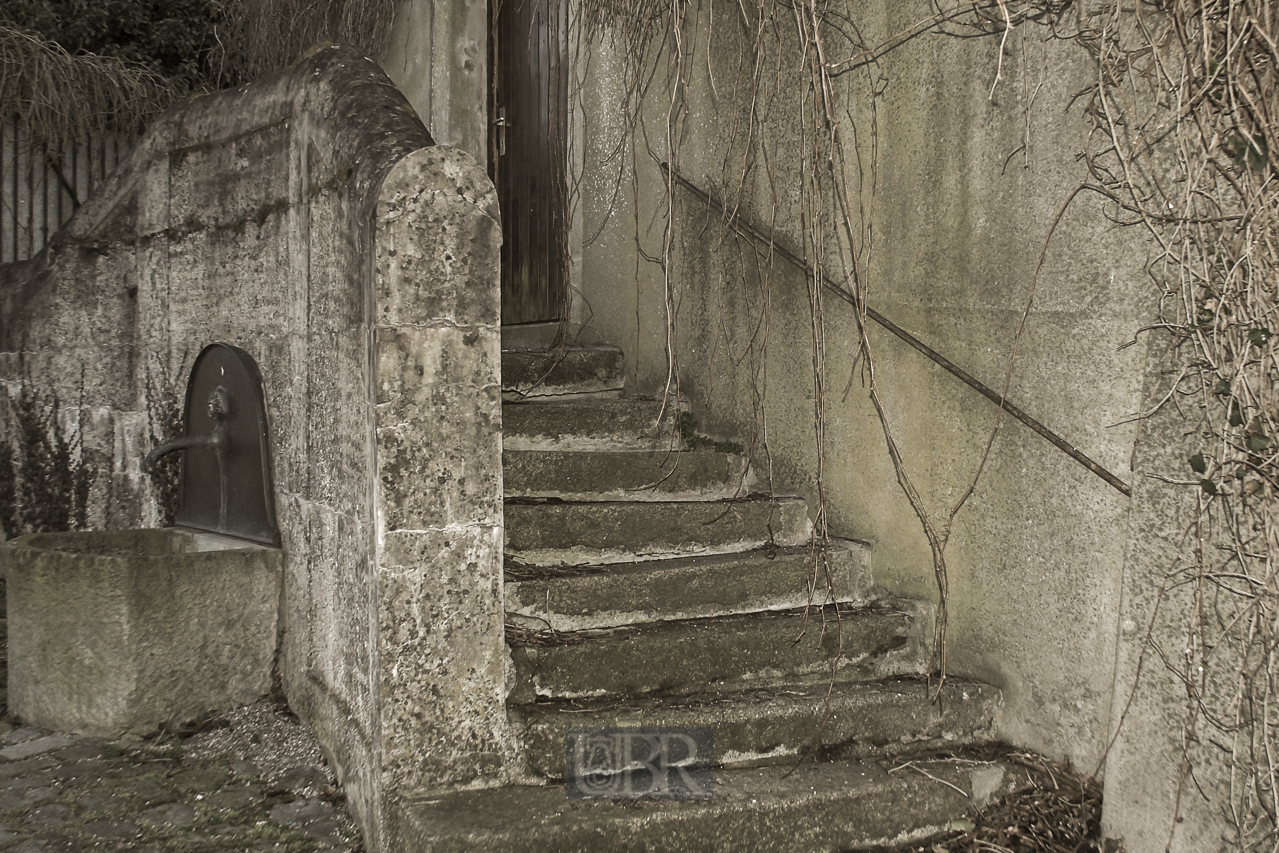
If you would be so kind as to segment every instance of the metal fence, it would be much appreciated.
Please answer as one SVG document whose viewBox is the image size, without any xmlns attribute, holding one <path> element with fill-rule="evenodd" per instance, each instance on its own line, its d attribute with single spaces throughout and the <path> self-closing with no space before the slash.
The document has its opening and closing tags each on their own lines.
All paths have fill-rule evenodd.
<svg viewBox="0 0 1279 853">
<path fill-rule="evenodd" d="M 47 144 L 32 145 L 24 132 L 12 123 L 0 124 L 0 264 L 26 260 L 38 254 L 52 236 L 89 197 L 112 172 L 131 144 L 130 138 L 117 134 L 81 137 L 69 140 L 59 146 Z"/>
</svg>

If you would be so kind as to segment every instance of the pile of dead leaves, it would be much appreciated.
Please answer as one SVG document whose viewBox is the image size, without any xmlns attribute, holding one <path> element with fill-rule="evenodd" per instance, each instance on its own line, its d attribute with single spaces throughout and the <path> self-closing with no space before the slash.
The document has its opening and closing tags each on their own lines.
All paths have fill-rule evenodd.
<svg viewBox="0 0 1279 853">
<path fill-rule="evenodd" d="M 1016 790 L 993 801 L 967 820 L 954 822 L 950 832 L 891 850 L 884 849 L 879 853 L 1123 853 L 1122 846 L 1112 841 L 1100 841 L 1101 787 L 1094 779 L 1079 776 L 1068 768 L 1034 755 L 1010 752 L 1000 757 L 1001 762 L 1016 764 L 1023 772 L 1016 774 L 1023 783 Z"/>
</svg>

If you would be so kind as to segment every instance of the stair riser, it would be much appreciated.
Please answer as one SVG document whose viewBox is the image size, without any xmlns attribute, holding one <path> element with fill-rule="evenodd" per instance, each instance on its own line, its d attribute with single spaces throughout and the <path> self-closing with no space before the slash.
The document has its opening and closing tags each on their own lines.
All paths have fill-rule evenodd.
<svg viewBox="0 0 1279 853">
<path fill-rule="evenodd" d="M 508 617 L 527 617 L 530 626 L 565 631 L 737 614 L 826 603 L 828 594 L 826 567 L 816 563 L 806 548 L 769 553 L 752 552 L 738 556 L 698 558 L 617 569 L 597 574 L 569 576 L 539 580 L 508 582 L 505 586 L 505 601 Z M 855 542 L 834 543 L 827 555 L 834 601 L 864 603 L 870 584 L 869 547 Z"/>
<path fill-rule="evenodd" d="M 511 650 L 515 671 L 508 702 L 531 702 L 538 698 L 587 698 L 605 696 L 684 695 L 711 690 L 762 687 L 774 683 L 819 683 L 832 679 L 842 682 L 872 680 L 919 671 L 909 615 L 888 610 L 845 614 L 838 626 L 829 619 L 824 633 L 820 615 L 815 613 L 805 628 L 801 617 L 774 615 L 735 617 L 618 630 L 607 639 L 557 646 L 514 646 Z"/>
<path fill-rule="evenodd" d="M 532 451 L 505 450 L 503 454 L 504 489 L 507 497 L 555 497 L 567 500 L 655 501 L 664 500 L 719 500 L 750 492 L 753 480 L 748 480 L 745 461 L 737 455 L 714 453 Z"/>
<path fill-rule="evenodd" d="M 684 449 L 675 434 L 674 420 L 678 410 L 674 403 L 664 404 L 660 401 L 599 399 L 578 401 L 573 403 L 532 401 L 503 404 L 503 440 L 505 449 L 521 451 L 536 450 L 620 451 L 635 450 L 663 451 Z"/>
<path fill-rule="evenodd" d="M 992 737 L 993 719 L 1000 693 L 988 685 L 951 679 L 943 688 L 940 702 L 932 702 L 935 688 L 922 681 L 835 685 L 827 706 L 828 685 L 746 693 L 739 697 L 697 697 L 698 704 L 646 703 L 628 708 L 566 713 L 557 705 L 516 706 L 511 710 L 522 726 L 525 755 L 531 771 L 553 781 L 565 779 L 565 737 L 571 728 L 712 728 L 716 766 L 741 767 L 793 762 L 821 740 L 817 757 L 847 759 L 980 743 Z"/>
<path fill-rule="evenodd" d="M 780 547 L 800 545 L 808 539 L 810 527 L 805 503 L 797 498 L 738 502 L 629 502 L 506 504 L 506 552 L 525 563 L 582 565 L 714 553 L 736 553 L 760 547 L 770 543 Z"/>
</svg>

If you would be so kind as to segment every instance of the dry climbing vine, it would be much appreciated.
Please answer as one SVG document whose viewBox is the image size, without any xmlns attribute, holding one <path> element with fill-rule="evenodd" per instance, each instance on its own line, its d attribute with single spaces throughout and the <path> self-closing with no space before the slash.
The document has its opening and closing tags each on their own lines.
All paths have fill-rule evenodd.
<svg viewBox="0 0 1279 853">
<path fill-rule="evenodd" d="M 682 202 L 676 178 L 692 76 L 700 70 L 699 45 L 721 37 L 738 41 L 739 66 L 728 79 L 716 79 L 707 60 L 708 83 L 721 103 L 746 104 L 731 116 L 717 177 L 722 247 L 740 211 L 750 210 L 764 235 L 790 234 L 808 280 L 817 504 L 815 543 L 825 542 L 824 428 L 826 409 L 823 283 L 833 283 L 854 304 L 861 332 L 857 367 L 877 413 L 898 481 L 918 516 L 933 555 L 939 598 L 932 668 L 945 678 L 948 586 L 946 547 L 952 524 L 980 479 L 987 454 L 976 461 L 967 490 L 941 512 L 924 505 L 883 404 L 867 329 L 867 292 L 877 180 L 878 136 L 875 102 L 884 89 L 880 59 L 925 31 L 1000 39 L 1000 50 L 989 80 L 992 97 L 1004 79 L 1004 49 L 1012 32 L 1034 26 L 1043 38 L 1074 40 L 1093 57 L 1095 82 L 1079 94 L 1092 129 L 1083 158 L 1091 179 L 1062 193 L 1062 211 L 1084 198 L 1100 199 L 1113 221 L 1147 235 L 1156 251 L 1147 268 L 1158 294 L 1159 318 L 1146 332 L 1167 338 L 1173 371 L 1157 405 L 1142 417 L 1174 411 L 1197 446 L 1170 480 L 1192 506 L 1181 555 L 1159 594 L 1159 604 L 1184 633 L 1184 649 L 1166 648 L 1148 631 L 1142 660 L 1159 661 L 1186 686 L 1184 746 L 1178 797 L 1189 796 L 1206 749 L 1225 757 L 1230 798 L 1222 810 L 1233 830 L 1232 849 L 1279 851 L 1279 713 L 1274 699 L 1279 670 L 1279 580 L 1272 554 L 1279 543 L 1279 367 L 1273 337 L 1279 326 L 1279 155 L 1279 7 L 1265 0 L 1138 0 L 1134 3 L 995 0 L 946 4 L 877 43 L 869 43 L 841 4 L 812 0 L 738 0 L 736 32 L 717 34 L 686 0 L 587 0 L 585 18 L 627 55 L 629 135 L 640 139 L 631 154 L 669 163 L 665 228 L 660 256 L 671 316 L 679 303 L 671 277 L 672 225 Z M 744 267 L 753 264 L 762 284 L 751 305 L 756 317 L 747 351 L 756 423 L 748 452 L 771 470 L 765 402 L 773 267 L 780 246 L 736 243 Z M 660 132 L 649 135 L 639 106 L 654 78 L 671 94 Z M 798 202 L 786 203 L 793 186 L 779 187 L 786 164 L 798 164 Z M 667 329 L 672 387 L 677 387 L 675 323 Z M 870 101 L 853 104 L 850 81 L 859 75 Z M 781 208 L 801 220 L 798 230 L 778 227 Z M 782 101 L 796 126 L 779 124 Z M 626 179 L 618 149 L 618 186 Z"/>
<path fill-rule="evenodd" d="M 779 257 L 800 258 L 807 286 L 815 461 L 814 561 L 809 583 L 816 604 L 833 594 L 828 561 L 825 422 L 827 418 L 826 293 L 832 290 L 853 306 L 859 335 L 857 364 L 878 417 L 899 484 L 920 521 L 931 550 L 939 595 L 930 670 L 945 681 L 949 590 L 946 552 L 951 526 L 977 484 L 985 465 L 985 453 L 974 465 L 969 484 L 957 501 L 941 510 L 929 507 L 915 485 L 883 400 L 866 319 L 878 158 L 876 100 L 884 85 L 879 59 L 907 39 L 945 25 L 1008 30 L 1029 20 L 1050 17 L 1063 3 L 1012 6 L 1004 2 L 965 2 L 943 9 L 879 44 L 868 44 L 855 21 L 836 4 L 819 0 L 738 2 L 735 31 L 715 33 L 715 17 L 682 0 L 615 2 L 587 2 L 584 16 L 615 49 L 620 43 L 629 85 L 625 106 L 631 123 L 620 139 L 639 137 L 632 156 L 646 155 L 664 166 L 667 197 L 660 252 L 645 258 L 661 267 L 666 292 L 668 389 L 678 395 L 677 286 L 671 275 L 676 239 L 673 227 L 681 203 L 680 154 L 694 76 L 706 69 L 712 94 L 722 102 L 745 105 L 732 112 L 716 181 L 721 194 L 718 242 L 723 249 L 740 213 L 749 211 L 769 243 L 746 250 L 744 264 L 753 264 L 760 286 L 755 298 L 756 323 L 741 359 L 749 359 L 755 424 L 747 453 L 764 464 L 766 481 L 772 482 L 766 415 L 768 346 L 774 265 Z M 729 79 L 717 79 L 706 53 L 717 38 L 737 43 L 738 66 Z M 660 80 L 669 96 L 659 130 L 640 120 L 640 106 L 652 80 Z M 639 195 L 635 167 L 630 172 L 633 194 Z M 994 70 L 992 89 L 999 84 L 1001 69 Z M 858 94 L 872 93 L 868 103 L 858 103 Z"/>
<path fill-rule="evenodd" d="M 1279 387 L 1279 365 L 1271 338 L 1279 325 L 1279 158 L 1279 11 L 1272 2 L 1174 0 L 1127 9 L 1108 4 L 1078 16 L 1076 36 L 1097 58 L 1098 77 L 1087 109 L 1095 130 L 1088 157 L 1094 190 L 1109 199 L 1115 220 L 1143 228 L 1158 249 L 1149 269 L 1160 296 L 1156 331 L 1169 341 L 1170 379 L 1153 410 L 1183 425 L 1191 449 L 1180 470 L 1166 472 L 1169 482 L 1181 485 L 1190 518 L 1177 560 L 1158 595 L 1156 618 L 1184 633 L 1182 648 L 1171 648 L 1152 632 L 1146 635 L 1143 663 L 1157 660 L 1184 685 L 1183 749 L 1177 792 L 1177 815 L 1196 792 L 1196 776 L 1225 758 L 1229 799 L 1222 807 L 1232 829 L 1232 849 L 1279 851 L 1279 789 L 1276 690 L 1279 673 L 1279 581 L 1274 554 L 1279 541 Z"/>
</svg>

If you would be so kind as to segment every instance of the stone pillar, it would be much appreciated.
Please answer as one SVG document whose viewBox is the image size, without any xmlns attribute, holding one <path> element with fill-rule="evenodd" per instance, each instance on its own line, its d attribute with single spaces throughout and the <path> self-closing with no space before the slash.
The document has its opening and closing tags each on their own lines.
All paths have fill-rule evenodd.
<svg viewBox="0 0 1279 853">
<path fill-rule="evenodd" d="M 445 146 L 419 150 L 399 161 L 383 183 L 377 215 L 375 305 L 376 495 L 379 662 L 376 673 L 381 705 L 382 788 L 386 802 L 443 787 L 496 777 L 512 751 L 505 718 L 503 668 L 501 403 L 499 254 L 501 234 L 496 192 L 482 168 L 465 152 Z"/>
</svg>

